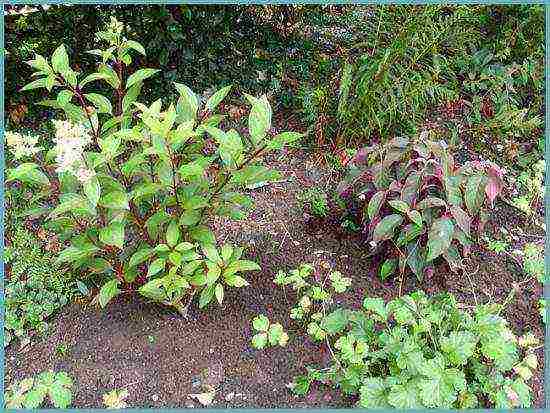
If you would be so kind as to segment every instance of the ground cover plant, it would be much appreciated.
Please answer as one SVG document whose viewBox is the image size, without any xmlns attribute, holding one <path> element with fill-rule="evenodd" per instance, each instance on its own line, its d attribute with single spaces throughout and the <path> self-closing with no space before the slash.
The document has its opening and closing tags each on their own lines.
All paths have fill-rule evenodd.
<svg viewBox="0 0 550 413">
<path fill-rule="evenodd" d="M 308 394 L 313 381 L 335 387 L 345 394 L 357 396 L 360 408 L 465 408 L 494 407 L 498 408 L 531 407 L 531 392 L 527 384 L 538 362 L 532 350 L 539 343 L 531 333 L 517 338 L 510 330 L 505 319 L 500 316 L 502 306 L 489 304 L 479 305 L 468 311 L 461 308 L 452 294 L 444 294 L 428 297 L 420 290 L 385 303 L 381 298 L 365 297 L 361 310 L 349 310 L 334 305 L 331 296 L 325 288 L 325 281 L 311 287 L 312 293 L 298 294 L 298 306 L 290 311 L 290 318 L 307 321 L 307 332 L 314 340 L 322 343 L 330 349 L 331 360 L 329 366 L 324 368 L 307 367 L 307 375 L 297 377 L 289 387 L 298 395 Z M 314 271 L 310 265 L 291 271 L 289 276 L 277 275 L 274 282 L 279 285 L 292 285 L 295 290 L 309 287 L 308 276 Z M 331 272 L 326 279 L 330 279 L 335 292 L 344 292 L 350 279 Z M 254 347 L 263 348 L 267 338 L 259 340 L 255 336 L 251 342 Z M 259 315 L 253 322 L 268 325 L 269 319 Z M 320 310 L 310 309 L 311 303 L 317 301 Z M 270 340 L 270 344 L 276 344 L 277 340 Z"/>
<path fill-rule="evenodd" d="M 215 6 L 163 5 L 7 5 L 6 9 L 5 258 L 5 399 L 8 406 L 98 408 L 351 408 L 355 407 L 480 408 L 544 407 L 544 332 L 545 328 L 544 205 L 544 8 L 539 5 L 294 5 Z"/>
</svg>

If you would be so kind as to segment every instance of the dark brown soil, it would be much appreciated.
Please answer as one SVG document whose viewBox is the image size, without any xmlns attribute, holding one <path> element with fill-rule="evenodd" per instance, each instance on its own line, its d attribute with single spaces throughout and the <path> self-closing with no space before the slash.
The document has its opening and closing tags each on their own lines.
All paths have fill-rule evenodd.
<svg viewBox="0 0 550 413">
<path fill-rule="evenodd" d="M 102 312 L 91 306 L 71 305 L 57 319 L 51 336 L 24 349 L 8 348 L 6 354 L 6 384 L 46 369 L 66 370 L 76 381 L 74 408 L 102 407 L 101 395 L 113 389 L 127 389 L 131 395 L 127 400 L 129 407 L 200 407 L 198 402 L 189 398 L 189 394 L 201 392 L 201 385 L 208 384 L 216 389 L 214 407 L 351 407 L 353 403 L 334 392 L 315 390 L 306 398 L 294 397 L 285 386 L 307 365 L 327 363 L 328 356 L 301 334 L 297 337 L 288 318 L 289 301 L 292 297 L 273 285 L 273 277 L 279 269 L 290 269 L 306 261 L 319 267 L 327 264 L 353 278 L 353 290 L 342 298 L 342 304 L 358 305 L 366 294 L 391 298 L 398 294 L 399 280 L 390 280 L 382 284 L 375 273 L 370 261 L 365 259 L 359 240 L 318 222 L 308 224 L 297 204 L 296 195 L 309 186 L 334 187 L 335 177 L 315 163 L 315 156 L 299 152 L 270 162 L 283 173 L 286 180 L 252 191 L 257 205 L 245 221 L 235 222 L 218 218 L 213 221 L 220 242 L 228 241 L 247 246 L 247 255 L 261 264 L 262 271 L 249 276 L 250 287 L 227 292 L 223 307 L 214 305 L 205 312 L 192 307 L 187 320 L 168 310 L 128 296 L 118 300 Z M 451 291 L 465 304 L 491 301 L 504 302 L 514 284 L 523 280 L 522 272 L 512 260 L 481 251 L 474 251 L 468 260 L 469 278 L 452 274 L 442 267 L 437 277 L 419 284 L 411 277 L 405 280 L 403 292 L 420 288 L 431 293 L 443 290 Z M 541 285 L 528 282 L 506 308 L 505 315 L 516 333 L 531 331 L 543 342 L 544 332 L 537 306 Z M 264 313 L 272 320 L 280 321 L 291 334 L 291 339 L 287 347 L 256 351 L 250 347 L 251 329 L 250 321 L 257 313 Z M 498 207 L 495 222 L 512 230 L 517 225 L 523 225 L 523 218 L 502 206 Z M 534 389 L 535 408 L 544 406 L 542 366 L 531 382 Z M 56 356 L 56 347 L 62 344 L 68 345 L 69 355 Z M 539 367 L 544 365 L 542 349 L 539 353 Z"/>
</svg>

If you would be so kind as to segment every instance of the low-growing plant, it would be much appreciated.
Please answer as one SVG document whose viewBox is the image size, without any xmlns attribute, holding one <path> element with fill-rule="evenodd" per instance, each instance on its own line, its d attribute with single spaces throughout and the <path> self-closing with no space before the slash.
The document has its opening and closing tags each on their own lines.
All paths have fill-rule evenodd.
<svg viewBox="0 0 550 413">
<path fill-rule="evenodd" d="M 498 254 L 501 253 L 505 252 L 509 245 L 506 241 L 501 240 L 497 240 L 487 239 L 487 247 L 489 250 L 494 252 Z"/>
<path fill-rule="evenodd" d="M 103 394 L 102 399 L 103 399 L 103 403 L 107 409 L 123 409 L 127 408 L 127 404 L 125 400 L 129 395 L 128 391 L 124 389 L 115 389 L 107 393 Z"/>
<path fill-rule="evenodd" d="M 523 246 L 522 250 L 517 250 L 514 252 L 520 256 L 524 273 L 529 278 L 533 278 L 543 285 L 548 282 L 548 277 L 547 270 L 545 266 L 544 251 L 543 246 L 532 243 L 528 243 Z M 544 323 L 546 323 L 546 302 L 544 298 L 540 298 L 538 302 L 540 315 Z"/>
<path fill-rule="evenodd" d="M 298 198 L 304 210 L 319 218 L 323 218 L 327 216 L 329 212 L 328 198 L 326 192 L 319 188 L 314 187 L 304 190 L 303 192 Z"/>
<path fill-rule="evenodd" d="M 216 112 L 232 87 L 225 86 L 203 101 L 184 84 L 174 83 L 179 95 L 177 102 L 165 106 L 158 100 L 149 105 L 138 101 L 144 81 L 160 71 L 152 68 L 130 69 L 134 54 L 146 54 L 144 49 L 138 42 L 124 38 L 122 24 L 113 18 L 105 31 L 97 33 L 98 40 L 106 43 L 106 48 L 89 51 L 99 59 L 97 72 L 84 76 L 71 68 L 65 46 L 57 47 L 49 61 L 39 54 L 29 63 L 36 71 L 37 78 L 21 90 L 42 88 L 59 90 L 55 99 L 42 102 L 63 112 L 67 120 L 55 120 L 55 147 L 43 155 L 34 137 L 8 132 L 7 143 L 15 158 L 27 160 L 7 170 L 7 182 L 17 180 L 36 188 L 49 188 L 58 203 L 47 217 L 72 241 L 59 255 L 58 261 L 79 270 L 104 275 L 106 280 L 96 300 L 103 306 L 122 292 L 137 291 L 155 301 L 173 306 L 183 312 L 182 299 L 200 293 L 200 306 L 204 307 L 215 296 L 220 304 L 224 295 L 224 285 L 239 287 L 247 284 L 238 272 L 260 269 L 257 264 L 241 259 L 242 249 L 225 245 L 218 253 L 213 233 L 205 224 L 211 215 L 220 215 L 241 219 L 253 201 L 241 191 L 244 187 L 279 178 L 279 173 L 263 166 L 259 159 L 267 152 L 280 149 L 301 137 L 299 133 L 285 132 L 273 135 L 271 125 L 272 110 L 266 97 L 245 96 L 252 107 L 248 120 L 248 132 L 244 137 L 235 130 L 222 131 L 224 116 Z M 92 92 L 89 87 L 99 81 L 105 82 L 113 91 L 107 96 Z"/>
<path fill-rule="evenodd" d="M 277 345 L 284 347 L 288 341 L 288 335 L 284 330 L 283 326 L 279 323 L 270 323 L 269 319 L 264 315 L 259 315 L 252 320 L 252 327 L 257 332 L 252 338 L 251 345 L 257 349 L 262 349 L 268 346 L 273 346 Z"/>
<path fill-rule="evenodd" d="M 61 409 L 65 409 L 69 407 L 72 401 L 72 395 L 73 381 L 66 372 L 61 372 L 47 371 L 39 374 L 35 377 L 29 377 L 13 384 L 6 390 L 6 403 L 5 407 L 8 409 L 35 409 L 41 407 L 47 399 L 56 408 Z"/>
<path fill-rule="evenodd" d="M 23 227 L 16 227 L 10 237 L 10 243 L 5 249 L 4 262 L 6 266 L 5 299 L 4 347 L 8 345 L 16 338 L 22 345 L 27 344 L 34 335 L 43 336 L 48 330 L 48 319 L 68 302 L 71 296 L 71 292 L 69 287 L 71 280 L 59 264 L 55 264 L 55 256 L 41 248 L 39 239 Z"/>
<path fill-rule="evenodd" d="M 359 408 L 465 408 L 492 407 L 500 408 L 529 407 L 531 403 L 531 390 L 527 384 L 537 366 L 537 358 L 533 351 L 538 341 L 531 333 L 519 338 L 511 332 L 505 319 L 500 316 L 502 305 L 478 305 L 468 311 L 458 303 L 452 294 L 444 293 L 428 298 L 421 290 L 385 303 L 382 298 L 365 297 L 362 309 L 351 310 L 333 306 L 325 309 L 316 324 L 318 329 L 307 328 L 307 332 L 313 340 L 322 342 L 328 348 L 331 359 L 330 366 L 322 368 L 307 367 L 307 375 L 296 377 L 289 387 L 298 395 L 306 395 L 314 382 L 336 388 L 356 401 Z"/>
<path fill-rule="evenodd" d="M 490 162 L 473 161 L 461 165 L 455 162 L 445 143 L 429 139 L 428 133 L 422 133 L 418 138 L 410 140 L 402 137 L 392 139 L 388 143 L 376 145 L 359 150 L 349 165 L 349 173 L 339 188 L 342 197 L 354 207 L 359 203 L 357 222 L 361 222 L 364 235 L 370 249 L 369 255 L 377 254 L 386 258 L 379 268 L 379 275 L 383 280 L 398 270 L 402 277 L 407 266 L 421 281 L 424 274 L 439 257 L 443 257 L 454 272 L 461 269 L 461 256 L 468 253 L 475 230 L 480 231 L 488 218 L 487 209 L 492 206 L 495 199 L 502 189 L 502 172 L 498 166 Z"/>
<path fill-rule="evenodd" d="M 528 170 L 521 172 L 517 179 L 518 189 L 521 191 L 519 196 L 513 198 L 512 202 L 514 206 L 526 214 L 531 216 L 537 211 L 544 197 L 545 185 L 544 187 L 545 160 L 540 160 L 533 165 Z"/>
</svg>

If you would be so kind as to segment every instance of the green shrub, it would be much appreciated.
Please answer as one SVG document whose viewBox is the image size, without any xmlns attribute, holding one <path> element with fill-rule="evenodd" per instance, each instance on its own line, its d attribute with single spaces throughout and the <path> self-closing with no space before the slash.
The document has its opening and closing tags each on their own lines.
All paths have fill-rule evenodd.
<svg viewBox="0 0 550 413">
<path fill-rule="evenodd" d="M 498 166 L 489 162 L 468 162 L 463 165 L 456 163 L 444 142 L 431 140 L 426 132 L 411 141 L 407 138 L 395 138 L 386 143 L 361 149 L 350 163 L 348 175 L 339 187 L 343 198 L 351 205 L 360 205 L 357 209 L 369 249 L 369 255 L 377 254 L 386 258 L 378 272 L 383 280 L 397 270 L 402 275 L 408 266 L 420 281 L 437 258 L 443 257 L 454 272 L 461 267 L 461 255 L 468 252 L 475 229 L 480 230 L 487 219 L 487 207 L 492 207 L 495 198 L 502 190 L 502 172 Z"/>
<path fill-rule="evenodd" d="M 58 91 L 55 99 L 42 103 L 63 112 L 67 119 L 54 121 L 56 146 L 42 156 L 31 137 L 13 133 L 8 136 L 9 149 L 20 159 L 32 159 L 7 170 L 7 182 L 16 180 L 38 188 L 53 188 L 60 193 L 57 204 L 47 217 L 63 233 L 71 238 L 71 244 L 59 254 L 58 261 L 88 273 L 103 274 L 105 281 L 96 299 L 103 306 L 124 291 L 138 291 L 152 300 L 171 305 L 184 312 L 182 297 L 191 298 L 200 291 L 199 305 L 204 308 L 215 296 L 221 304 L 224 294 L 224 286 L 241 287 L 248 283 L 237 273 L 259 269 L 257 264 L 241 259 L 243 249 L 224 245 L 218 253 L 213 233 L 205 224 L 212 214 L 241 219 L 253 201 L 240 190 L 248 186 L 278 178 L 280 174 L 261 165 L 260 157 L 269 151 L 278 150 L 300 138 L 299 133 L 285 132 L 275 135 L 271 131 L 271 107 L 266 97 L 246 96 L 252 108 L 248 120 L 248 135 L 242 136 L 234 129 L 223 131 L 224 116 L 215 112 L 232 87 L 227 85 L 203 101 L 184 84 L 174 83 L 180 99 L 164 108 L 160 99 L 148 106 L 138 101 L 145 80 L 157 74 L 160 70 L 149 68 L 130 70 L 134 55 L 145 55 L 145 50 L 140 44 L 123 36 L 123 25 L 113 18 L 105 31 L 98 32 L 97 37 L 107 48 L 89 51 L 98 58 L 97 72 L 84 76 L 71 67 L 65 47 L 61 45 L 53 52 L 50 61 L 39 55 L 28 63 L 35 69 L 36 78 L 21 90 L 41 88 Z M 108 95 L 96 93 L 90 87 L 100 81 L 112 88 Z"/>
<path fill-rule="evenodd" d="M 471 311 L 459 305 L 453 295 L 444 293 L 428 298 L 421 290 L 385 303 L 382 298 L 365 297 L 362 309 L 352 310 L 340 308 L 320 299 L 320 311 L 308 311 L 298 318 L 308 325 L 307 332 L 310 337 L 326 346 L 331 359 L 329 366 L 324 368 L 308 367 L 306 375 L 296 377 L 289 387 L 298 395 L 306 395 L 314 382 L 337 389 L 346 395 L 358 398 L 357 408 L 469 408 L 492 407 L 500 408 L 527 407 L 531 406 L 531 390 L 527 384 L 537 366 L 537 358 L 533 351 L 539 341 L 530 334 L 520 337 L 514 335 L 501 315 L 502 305 L 476 305 Z M 294 275 L 293 281 L 302 286 L 304 277 Z M 303 296 L 298 295 L 299 308 L 303 308 Z"/>
</svg>

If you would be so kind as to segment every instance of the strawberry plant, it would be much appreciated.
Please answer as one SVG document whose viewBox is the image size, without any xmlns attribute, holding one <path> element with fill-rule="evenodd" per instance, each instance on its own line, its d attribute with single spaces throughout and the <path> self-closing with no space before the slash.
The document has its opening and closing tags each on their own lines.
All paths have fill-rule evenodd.
<svg viewBox="0 0 550 413">
<path fill-rule="evenodd" d="M 467 408 L 494 407 L 498 408 L 529 407 L 531 402 L 531 391 L 527 383 L 537 367 L 537 358 L 533 351 L 539 342 L 531 333 L 518 338 L 509 328 L 506 320 L 500 316 L 503 306 L 490 304 L 478 305 L 468 312 L 458 303 L 452 294 L 444 293 L 428 298 L 421 290 L 385 303 L 382 298 L 365 297 L 362 309 L 345 309 L 324 301 L 321 314 L 309 313 L 306 318 L 315 320 L 306 327 L 308 335 L 326 349 L 331 356 L 329 367 L 317 368 L 313 366 L 307 367 L 307 374 L 296 377 L 289 386 L 296 395 L 308 394 L 313 383 L 334 387 L 357 402 L 357 408 Z M 301 280 L 294 278 L 300 286 Z"/>
<path fill-rule="evenodd" d="M 160 72 L 153 68 L 132 69 L 133 55 L 146 53 L 140 43 L 124 38 L 124 26 L 114 18 L 104 31 L 98 32 L 97 37 L 106 47 L 88 51 L 98 59 L 97 72 L 84 75 L 71 68 L 65 46 L 58 46 L 49 60 L 39 54 L 28 63 L 35 69 L 35 79 L 21 90 L 44 88 L 49 92 L 56 91 L 55 99 L 41 102 L 60 111 L 67 119 L 54 121 L 55 147 L 45 152 L 34 137 L 11 132 L 6 143 L 20 164 L 7 170 L 7 182 L 17 180 L 41 193 L 48 192 L 57 204 L 46 217 L 71 243 L 59 253 L 58 261 L 104 279 L 97 300 L 103 307 L 119 293 L 137 291 L 155 301 L 173 306 L 183 313 L 196 292 L 200 292 L 199 304 L 202 308 L 214 298 L 221 303 L 224 296 L 224 286 L 241 287 L 248 284 L 238 273 L 259 269 L 257 264 L 241 259 L 242 249 L 225 245 L 218 251 L 213 233 L 205 223 L 211 215 L 222 215 L 237 219 L 244 217 L 253 200 L 241 190 L 259 183 L 279 178 L 279 173 L 264 167 L 260 161 L 264 153 L 280 149 L 301 137 L 295 132 L 272 133 L 271 122 L 272 110 L 266 97 L 245 96 L 252 107 L 248 120 L 248 133 L 243 136 L 234 129 L 223 131 L 224 116 L 217 112 L 232 88 L 228 85 L 203 100 L 184 84 L 174 83 L 179 96 L 176 102 L 165 105 L 160 99 L 148 105 L 139 100 L 144 81 Z M 98 82 L 106 83 L 113 91 L 108 94 L 95 93 L 93 87 Z M 183 305 L 183 296 L 190 300 Z"/>
<path fill-rule="evenodd" d="M 408 267 L 421 281 L 425 272 L 441 257 L 446 260 L 452 270 L 456 271 L 461 268 L 461 257 L 468 253 L 476 230 L 480 231 L 488 218 L 487 212 L 502 189 L 502 172 L 498 166 L 490 162 L 472 161 L 461 165 L 455 161 L 444 142 L 429 139 L 427 133 L 422 133 L 417 139 L 395 138 L 384 144 L 375 145 L 359 150 L 350 163 L 348 176 L 340 183 L 339 191 L 350 207 L 358 211 L 356 221 L 362 223 L 362 229 L 370 250 L 369 254 L 387 257 L 379 268 L 379 275 L 383 279 L 398 271 L 402 275 Z"/>
<path fill-rule="evenodd" d="M 41 407 L 47 398 L 56 409 L 65 409 L 69 407 L 72 401 L 72 396 L 73 380 L 64 372 L 59 372 L 47 371 L 39 374 L 35 377 L 29 377 L 13 384 L 7 389 L 6 396 L 6 409 L 35 409 Z"/>
</svg>

